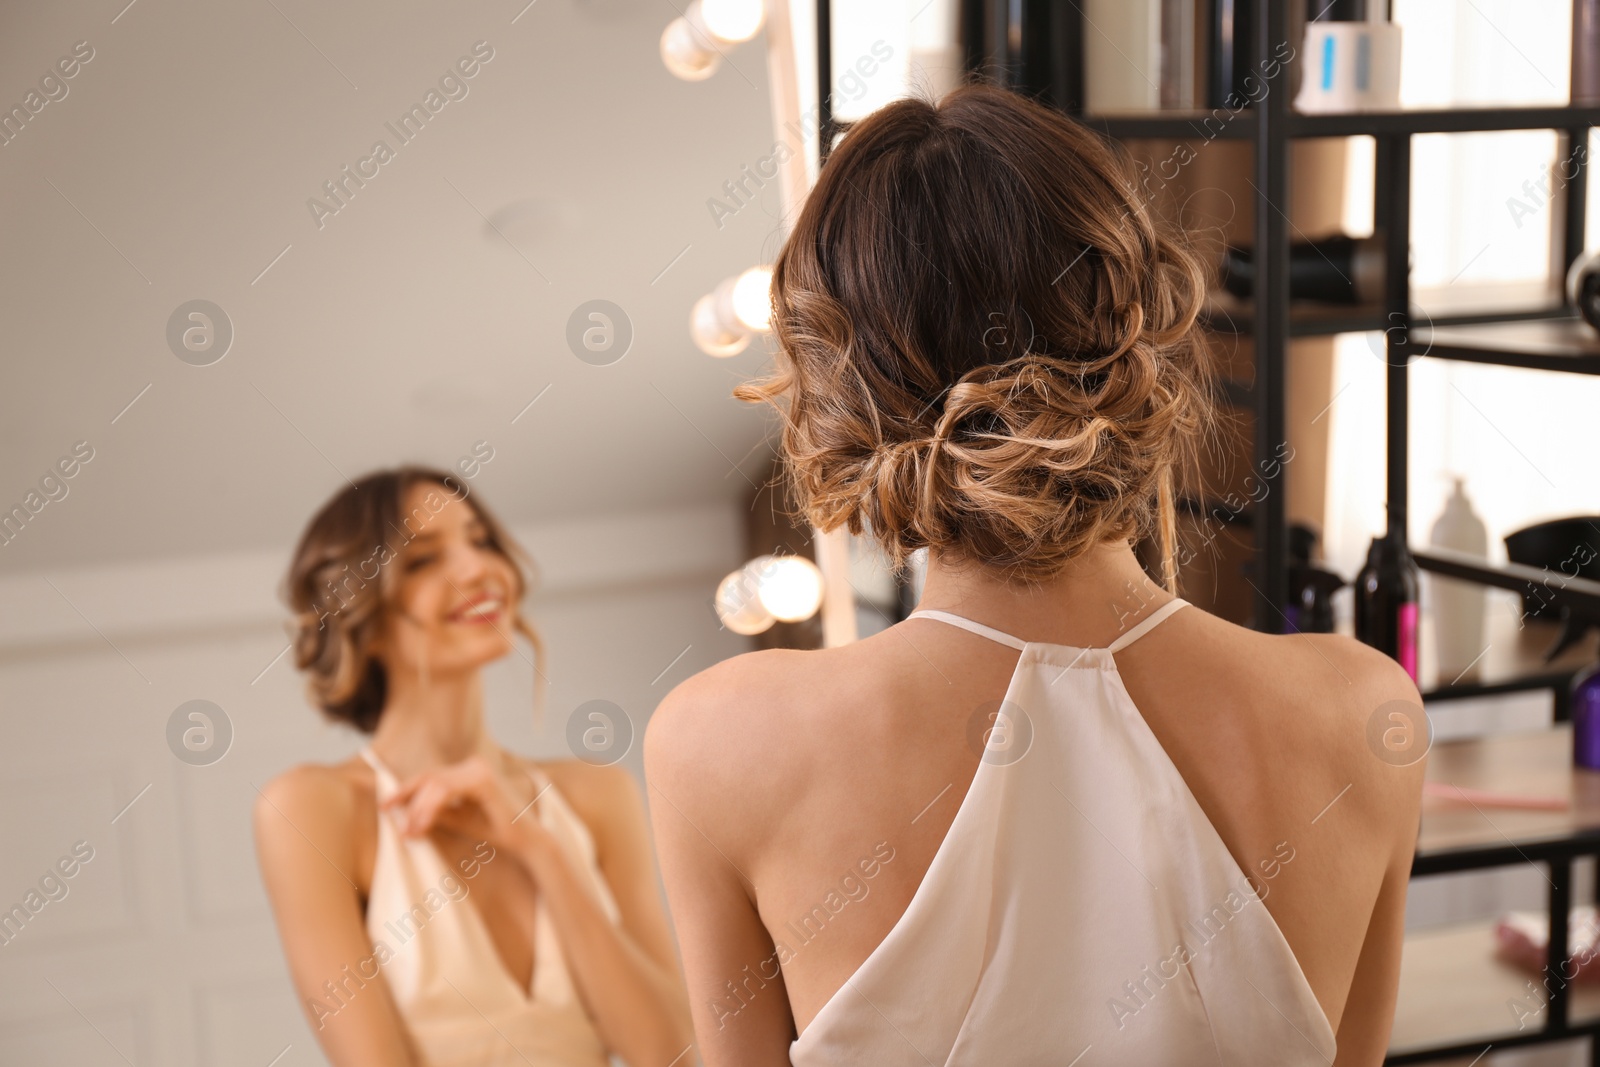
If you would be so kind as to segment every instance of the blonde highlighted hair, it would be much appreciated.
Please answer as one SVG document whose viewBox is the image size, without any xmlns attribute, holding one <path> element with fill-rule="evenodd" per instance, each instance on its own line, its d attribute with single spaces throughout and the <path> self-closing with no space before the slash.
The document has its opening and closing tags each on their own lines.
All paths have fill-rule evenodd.
<svg viewBox="0 0 1600 1067">
<path fill-rule="evenodd" d="M 1164 583 L 1176 589 L 1176 479 L 1196 468 L 1200 438 L 1215 413 L 1212 366 L 1196 325 L 1206 286 L 1198 258 L 1154 220 L 1116 156 L 1096 134 L 1058 111 L 992 85 L 967 85 L 934 101 L 899 99 L 845 129 L 774 264 L 772 327 L 780 348 L 776 373 L 736 387 L 737 399 L 773 405 L 782 416 L 782 448 L 794 498 L 808 519 L 822 530 L 870 531 L 897 569 L 920 547 L 983 564 L 1018 582 L 1045 579 L 1098 542 L 1153 537 L 1162 555 Z"/>
</svg>

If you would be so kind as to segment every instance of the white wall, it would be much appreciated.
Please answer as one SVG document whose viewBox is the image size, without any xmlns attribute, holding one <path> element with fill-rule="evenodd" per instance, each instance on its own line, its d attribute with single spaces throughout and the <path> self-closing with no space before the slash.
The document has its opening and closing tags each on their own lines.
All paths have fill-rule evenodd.
<svg viewBox="0 0 1600 1067">
<path fill-rule="evenodd" d="M 359 734 L 326 724 L 307 704 L 288 656 L 273 662 L 287 644 L 275 592 L 288 549 L 0 578 L 0 719 L 6 727 L 0 759 L 0 910 L 10 910 L 80 840 L 94 855 L 0 952 L 0 1064 L 298 1067 L 325 1063 L 295 1001 L 254 859 L 249 817 L 256 786 L 294 762 L 339 760 L 359 747 Z M 624 763 L 639 773 L 638 739 L 655 704 L 674 684 L 720 659 L 748 650 L 749 642 L 720 628 L 710 604 L 716 581 L 743 561 L 742 513 L 731 504 L 542 524 L 514 530 L 542 568 L 530 614 L 547 641 L 551 684 L 543 730 L 534 728 L 530 661 L 515 655 L 488 670 L 491 729 L 506 746 L 542 757 L 566 756 L 563 728 L 570 709 L 596 696 L 620 704 L 636 721 L 635 745 Z M 218 703 L 234 725 L 231 747 L 220 761 L 202 768 L 181 763 L 168 749 L 164 729 L 174 708 L 195 697 Z"/>
</svg>

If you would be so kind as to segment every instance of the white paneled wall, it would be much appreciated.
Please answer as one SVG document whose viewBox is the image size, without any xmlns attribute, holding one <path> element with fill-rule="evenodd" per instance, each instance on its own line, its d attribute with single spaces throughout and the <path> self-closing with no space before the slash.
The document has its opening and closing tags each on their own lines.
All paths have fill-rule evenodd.
<svg viewBox="0 0 1600 1067">
<path fill-rule="evenodd" d="M 0 1065 L 215 1067 L 306 1067 L 325 1063 L 295 1001 L 255 862 L 249 819 L 256 787 L 294 762 L 340 760 L 359 746 L 358 734 L 324 723 L 307 704 L 288 656 L 276 590 L 288 549 L 0 578 L 0 694 L 6 731 L 0 761 L 0 912 L 24 903 L 31 889 L 45 902 L 0 948 Z M 567 713 L 586 700 L 603 697 L 623 707 L 635 721 L 635 745 L 624 762 L 639 774 L 638 739 L 655 704 L 673 685 L 716 661 L 749 649 L 749 642 L 720 628 L 710 603 L 716 581 L 743 561 L 742 514 L 732 504 L 626 514 L 515 529 L 542 569 L 530 610 L 548 645 L 550 688 L 542 727 L 535 725 L 529 648 L 489 668 L 486 681 L 491 727 L 503 744 L 534 755 L 562 757 Z M 223 707 L 235 731 L 228 754 L 208 767 L 185 765 L 166 748 L 165 723 L 177 705 L 200 697 Z M 39 884 L 80 841 L 94 852 L 71 876 Z"/>
</svg>

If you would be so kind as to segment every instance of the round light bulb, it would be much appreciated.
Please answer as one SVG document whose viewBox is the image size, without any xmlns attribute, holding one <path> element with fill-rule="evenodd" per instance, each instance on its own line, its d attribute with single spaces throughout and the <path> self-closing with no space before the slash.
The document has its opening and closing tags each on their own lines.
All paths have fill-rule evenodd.
<svg viewBox="0 0 1600 1067">
<path fill-rule="evenodd" d="M 764 0 L 698 0 L 700 17 L 707 29 L 720 40 L 735 43 L 750 40 L 761 28 L 764 21 Z"/>
<path fill-rule="evenodd" d="M 720 65 L 721 57 L 684 17 L 673 19 L 665 29 L 660 40 L 660 51 L 663 62 L 671 74 L 685 81 L 701 81 L 711 76 Z"/>
<path fill-rule="evenodd" d="M 772 272 L 769 267 L 751 267 L 739 275 L 732 288 L 731 302 L 735 317 L 749 331 L 766 332 L 770 329 Z"/>
<path fill-rule="evenodd" d="M 722 624 L 735 633 L 748 636 L 765 631 L 773 625 L 775 618 L 765 607 L 759 596 L 756 579 L 747 566 L 728 574 L 719 584 L 715 600 L 716 611 Z"/>
<path fill-rule="evenodd" d="M 823 590 L 822 574 L 814 562 L 799 556 L 762 556 L 745 567 L 756 574 L 759 599 L 767 611 L 778 620 L 792 622 L 803 620 L 815 614 L 822 602 Z"/>
<path fill-rule="evenodd" d="M 706 354 L 721 358 L 731 357 L 743 351 L 749 343 L 751 335 L 747 332 L 730 328 L 725 319 L 719 312 L 715 293 L 701 297 L 695 304 L 691 313 L 690 332 L 695 343 Z"/>
</svg>

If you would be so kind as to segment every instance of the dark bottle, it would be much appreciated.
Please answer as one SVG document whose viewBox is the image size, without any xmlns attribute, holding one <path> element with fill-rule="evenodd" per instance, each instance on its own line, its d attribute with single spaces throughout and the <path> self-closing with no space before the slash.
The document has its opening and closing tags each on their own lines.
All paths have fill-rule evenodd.
<svg viewBox="0 0 1600 1067">
<path fill-rule="evenodd" d="M 1396 659 L 1415 683 L 1418 677 L 1418 570 L 1406 544 L 1403 530 L 1391 514 L 1386 534 L 1371 541 L 1366 561 L 1354 584 L 1354 617 L 1356 637 Z"/>
<path fill-rule="evenodd" d="M 1284 615 L 1287 622 L 1286 632 L 1329 633 L 1336 631 L 1331 595 L 1346 583 L 1336 574 L 1313 563 L 1318 536 L 1311 527 L 1297 523 L 1289 528 L 1288 602 L 1284 607 Z"/>
<path fill-rule="evenodd" d="M 1214 109 L 1227 108 L 1240 111 L 1254 100 L 1249 91 L 1251 45 L 1254 32 L 1257 0 L 1215 0 L 1211 6 L 1207 46 L 1207 106 Z"/>
</svg>

